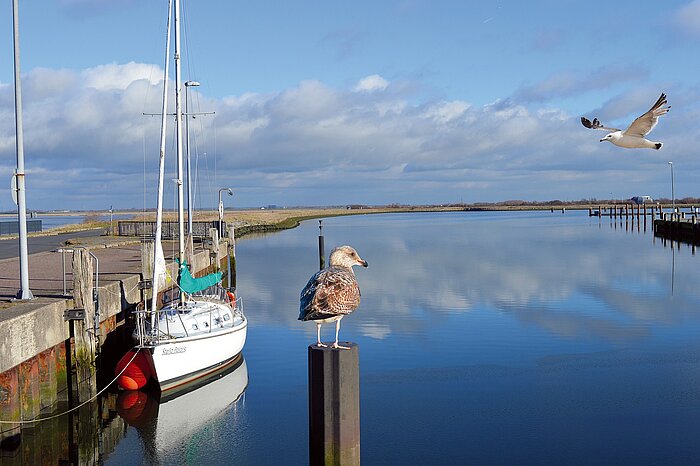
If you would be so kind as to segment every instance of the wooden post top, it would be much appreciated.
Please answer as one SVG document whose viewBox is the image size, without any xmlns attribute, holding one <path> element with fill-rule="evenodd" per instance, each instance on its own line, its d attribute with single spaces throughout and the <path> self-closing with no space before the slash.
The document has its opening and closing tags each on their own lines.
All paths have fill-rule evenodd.
<svg viewBox="0 0 700 466">
<path fill-rule="evenodd" d="M 328 346 L 326 347 L 320 347 L 316 344 L 312 344 L 308 346 L 309 351 L 332 352 L 346 352 L 351 353 L 359 350 L 359 345 L 353 342 L 344 341 L 340 341 L 337 343 L 341 346 L 345 346 L 351 349 L 331 348 L 333 342 L 322 342 Z"/>
</svg>

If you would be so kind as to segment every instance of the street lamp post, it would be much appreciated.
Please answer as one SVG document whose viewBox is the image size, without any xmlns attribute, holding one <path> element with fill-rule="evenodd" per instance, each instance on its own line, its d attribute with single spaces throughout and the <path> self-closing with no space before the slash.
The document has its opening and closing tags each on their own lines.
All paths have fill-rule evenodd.
<svg viewBox="0 0 700 466">
<path fill-rule="evenodd" d="M 672 209 L 674 215 L 676 210 L 675 207 L 675 199 L 674 180 L 673 163 L 674 162 L 670 161 L 668 163 L 670 166 L 671 179 L 672 197 Z"/>
<path fill-rule="evenodd" d="M 196 87 L 200 86 L 200 83 L 196 81 L 187 81 L 184 83 L 185 87 L 185 113 L 186 151 L 186 160 L 187 164 L 186 168 L 187 188 L 187 199 L 188 221 L 188 234 L 192 236 L 192 224 L 193 220 L 192 217 L 193 213 L 191 197 L 192 197 L 191 180 L 191 167 L 190 154 L 189 131 L 189 124 L 190 114 L 188 108 L 188 104 L 189 100 L 188 95 L 188 91 L 189 87 Z"/>
<path fill-rule="evenodd" d="M 231 188 L 220 188 L 218 195 L 219 202 L 218 200 L 219 222 L 219 235 L 223 237 L 222 227 L 223 229 L 223 220 L 224 208 L 222 198 L 222 193 L 226 191 L 231 196 L 233 196 L 233 192 Z"/>
<path fill-rule="evenodd" d="M 13 0 L 12 4 L 13 10 L 13 30 L 15 109 L 16 148 L 17 166 L 13 179 L 12 188 L 16 194 L 18 210 L 19 245 L 20 271 L 20 289 L 16 297 L 21 300 L 28 300 L 34 297 L 29 287 L 28 250 L 27 241 L 26 208 L 25 179 L 22 113 L 22 108 L 20 68 L 18 0 Z"/>
</svg>

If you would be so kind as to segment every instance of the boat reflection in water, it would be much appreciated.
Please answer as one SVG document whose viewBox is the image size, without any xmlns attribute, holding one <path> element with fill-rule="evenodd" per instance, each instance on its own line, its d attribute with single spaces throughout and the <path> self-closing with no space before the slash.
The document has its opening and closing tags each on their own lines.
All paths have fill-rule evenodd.
<svg viewBox="0 0 700 466">
<path fill-rule="evenodd" d="M 240 354 L 231 363 L 206 379 L 166 392 L 162 397 L 159 391 L 121 391 L 117 401 L 119 415 L 131 426 L 137 428 L 148 461 L 156 464 L 164 461 L 166 457 L 190 449 L 191 443 L 197 441 L 198 433 L 204 430 L 216 429 L 217 424 L 226 424 L 221 428 L 230 429 L 230 417 L 226 414 L 233 414 L 234 421 L 244 402 L 244 392 L 248 384 L 248 372 L 244 356 Z"/>
</svg>

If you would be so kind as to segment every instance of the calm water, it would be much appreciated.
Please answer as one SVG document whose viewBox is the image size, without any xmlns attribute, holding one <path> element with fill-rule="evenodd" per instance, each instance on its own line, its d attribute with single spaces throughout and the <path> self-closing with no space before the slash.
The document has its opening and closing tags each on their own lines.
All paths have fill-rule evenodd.
<svg viewBox="0 0 700 466">
<path fill-rule="evenodd" d="M 45 215 L 47 216 L 38 215 L 33 219 L 38 220 L 42 220 L 42 229 L 45 230 L 61 226 L 84 223 L 86 220 L 86 216 L 82 215 Z M 121 220 L 125 220 L 133 217 L 133 214 L 113 214 L 112 218 L 116 226 L 116 221 Z M 90 219 L 100 221 L 109 221 L 110 217 L 109 214 L 103 215 L 91 216 Z"/>
<path fill-rule="evenodd" d="M 326 219 L 324 223 L 325 245 L 352 244 L 370 266 L 356 271 L 363 295 L 360 308 L 342 323 L 341 338 L 360 344 L 362 460 L 366 464 L 504 463 L 509 464 L 644 464 L 693 463 L 700 457 L 700 288 L 698 284 L 700 260 L 687 246 L 672 248 L 647 232 L 582 213 L 527 212 L 384 215 Z M 307 464 L 307 345 L 315 341 L 315 324 L 297 322 L 299 292 L 317 268 L 317 221 L 307 222 L 295 230 L 238 242 L 239 287 L 251 325 L 245 350 L 247 390 L 229 389 L 229 401 L 206 421 L 189 421 L 196 425 L 175 442 L 150 428 L 130 426 L 106 460 L 107 464 L 172 463 L 246 464 Z M 184 409 L 193 414 L 213 403 L 210 396 L 194 393 Z M 323 339 L 333 338 L 333 325 L 325 325 Z"/>
</svg>

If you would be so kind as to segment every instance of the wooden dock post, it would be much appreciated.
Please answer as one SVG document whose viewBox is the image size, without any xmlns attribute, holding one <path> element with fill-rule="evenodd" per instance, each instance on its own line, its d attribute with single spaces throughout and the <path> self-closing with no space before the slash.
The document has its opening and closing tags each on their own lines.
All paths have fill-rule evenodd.
<svg viewBox="0 0 700 466">
<path fill-rule="evenodd" d="M 325 253 L 324 238 L 322 228 L 322 220 L 319 220 L 319 234 L 318 241 L 319 247 L 319 270 L 325 269 Z"/>
<path fill-rule="evenodd" d="M 229 240 L 228 245 L 228 273 L 227 282 L 229 288 L 236 288 L 236 254 L 235 250 L 236 244 L 235 233 L 235 229 L 233 224 L 228 225 L 228 236 Z"/>
<path fill-rule="evenodd" d="M 309 464 L 314 465 L 360 465 L 360 459 L 359 345 L 349 342 L 341 342 L 342 345 L 350 347 L 349 350 L 312 345 L 308 346 L 309 414 Z"/>
<path fill-rule="evenodd" d="M 221 260 L 219 234 L 219 230 L 215 228 L 209 228 L 209 234 L 211 241 L 211 247 L 210 254 L 211 260 L 210 264 L 215 262 L 215 271 L 219 271 L 221 268 Z"/>
<path fill-rule="evenodd" d="M 72 388 L 75 401 L 81 402 L 90 398 L 96 392 L 96 379 L 95 360 L 98 341 L 94 331 L 95 305 L 93 298 L 93 266 L 89 251 L 84 248 L 75 248 L 73 254 L 73 298 L 75 308 L 84 310 L 84 320 L 70 321 L 74 328 L 74 353 L 72 360 L 75 368 L 67 368 L 77 375 Z"/>
</svg>

